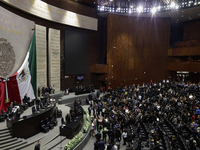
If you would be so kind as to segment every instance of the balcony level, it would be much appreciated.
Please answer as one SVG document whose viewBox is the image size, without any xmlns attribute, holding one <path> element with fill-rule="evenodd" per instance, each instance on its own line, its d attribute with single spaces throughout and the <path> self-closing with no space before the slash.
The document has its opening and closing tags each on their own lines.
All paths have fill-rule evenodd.
<svg viewBox="0 0 200 150">
<path fill-rule="evenodd" d="M 177 62 L 172 62 L 168 63 L 167 69 L 170 71 L 181 71 L 196 72 L 200 72 L 200 63 L 191 63 Z"/>
<path fill-rule="evenodd" d="M 200 46 L 194 46 L 190 47 L 184 47 L 176 48 L 168 49 L 168 56 L 196 56 L 200 55 Z"/>
<path fill-rule="evenodd" d="M 94 64 L 96 65 L 91 65 L 90 68 L 90 72 L 93 73 L 100 74 L 104 74 L 108 73 L 108 66 L 106 65 L 98 64 Z"/>
</svg>

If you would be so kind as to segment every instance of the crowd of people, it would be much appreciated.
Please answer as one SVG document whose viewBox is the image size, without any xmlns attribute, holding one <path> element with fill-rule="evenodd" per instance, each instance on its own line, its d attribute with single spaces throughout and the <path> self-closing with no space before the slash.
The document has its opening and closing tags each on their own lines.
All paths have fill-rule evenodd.
<svg viewBox="0 0 200 150">
<path fill-rule="evenodd" d="M 91 85 L 85 86 L 79 85 L 81 86 L 77 86 L 74 88 L 70 88 L 68 89 L 69 93 L 74 92 L 88 91 L 94 92 L 92 91 L 94 91 L 94 87 L 91 83 Z"/>
<path fill-rule="evenodd" d="M 122 86 L 113 91 L 110 90 L 110 94 L 105 95 L 103 98 L 90 100 L 89 103 L 88 111 L 90 115 L 94 116 L 93 123 L 92 122 L 93 128 L 92 136 L 96 136 L 96 141 L 94 144 L 94 150 L 101 150 L 105 149 L 105 143 L 108 142 L 107 146 L 107 150 L 116 150 L 120 148 L 120 143 L 126 145 L 126 149 L 141 149 L 143 147 L 151 147 L 151 149 L 163 149 L 160 146 L 164 126 L 168 121 L 176 130 L 169 136 L 169 149 L 176 150 L 183 148 L 179 139 L 183 137 L 186 147 L 189 149 L 199 150 L 200 126 L 199 128 L 200 120 L 200 93 L 199 95 L 200 88 L 200 84 L 198 84 L 187 82 L 180 82 L 165 80 L 158 83 L 149 82 L 151 83 L 135 86 L 134 84 L 131 86 L 122 88 Z M 148 139 L 145 138 L 142 132 L 144 125 L 153 127 L 148 132 Z M 188 135 L 181 134 L 188 128 Z M 145 142 L 146 146 L 141 144 Z M 151 142 L 153 146 L 149 146 Z"/>
</svg>

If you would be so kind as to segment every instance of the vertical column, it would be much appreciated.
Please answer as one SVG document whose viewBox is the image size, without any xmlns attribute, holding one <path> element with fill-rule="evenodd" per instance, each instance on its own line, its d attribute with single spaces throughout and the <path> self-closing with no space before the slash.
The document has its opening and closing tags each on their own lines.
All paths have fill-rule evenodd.
<svg viewBox="0 0 200 150">
<path fill-rule="evenodd" d="M 36 48 L 37 52 L 36 50 L 37 56 L 37 88 L 43 89 L 42 88 L 42 87 L 46 87 L 47 85 L 47 59 L 46 54 L 47 56 L 46 51 L 46 27 L 38 25 L 36 25 Z"/>
<path fill-rule="evenodd" d="M 60 90 L 60 30 L 56 30 L 56 29 L 49 28 L 49 39 L 48 43 L 49 49 L 49 85 L 51 85 L 55 90 L 55 92 L 59 92 Z"/>
</svg>

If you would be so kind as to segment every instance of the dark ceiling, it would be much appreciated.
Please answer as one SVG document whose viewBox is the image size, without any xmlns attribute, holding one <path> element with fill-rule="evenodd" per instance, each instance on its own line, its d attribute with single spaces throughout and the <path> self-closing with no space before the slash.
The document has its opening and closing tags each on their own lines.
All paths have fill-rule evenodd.
<svg viewBox="0 0 200 150">
<path fill-rule="evenodd" d="M 102 17 L 106 17 L 108 13 L 115 13 L 119 14 L 124 15 L 139 17 L 170 17 L 172 21 L 172 23 L 176 23 L 179 24 L 184 22 L 187 21 L 193 20 L 200 19 L 200 0 L 73 0 L 75 1 L 83 4 L 92 7 L 97 10 L 97 14 Z M 161 11 L 157 11 L 154 15 L 150 12 L 140 13 L 135 12 L 131 13 L 121 13 L 105 11 L 98 11 L 97 8 L 99 6 L 104 6 L 110 8 L 130 8 L 136 8 L 136 11 L 138 6 L 148 7 L 150 8 L 158 6 L 162 6 L 167 7 L 172 1 L 176 3 L 176 5 L 180 5 L 178 9 L 172 9 Z"/>
</svg>

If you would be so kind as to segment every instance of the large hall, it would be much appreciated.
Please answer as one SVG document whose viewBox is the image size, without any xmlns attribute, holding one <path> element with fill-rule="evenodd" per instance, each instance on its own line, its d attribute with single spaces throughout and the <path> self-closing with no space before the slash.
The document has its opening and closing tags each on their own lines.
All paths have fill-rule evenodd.
<svg viewBox="0 0 200 150">
<path fill-rule="evenodd" d="M 0 150 L 115 150 L 200 150 L 200 0 L 0 0 Z"/>
</svg>

